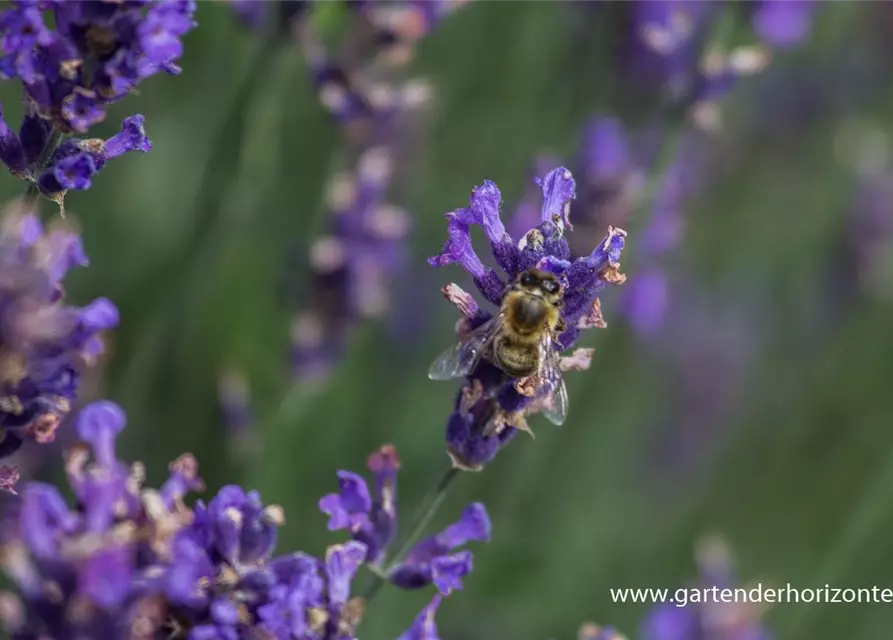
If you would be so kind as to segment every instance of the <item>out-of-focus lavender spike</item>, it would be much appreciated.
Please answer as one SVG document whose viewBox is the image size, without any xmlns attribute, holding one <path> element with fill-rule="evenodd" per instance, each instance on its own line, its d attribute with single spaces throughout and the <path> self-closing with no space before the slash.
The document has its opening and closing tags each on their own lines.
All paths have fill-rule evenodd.
<svg viewBox="0 0 893 640">
<path fill-rule="evenodd" d="M 575 174 L 578 178 L 577 200 L 575 204 L 575 233 L 571 241 L 573 247 L 583 250 L 599 239 L 607 226 L 624 227 L 630 225 L 633 209 L 644 192 L 645 162 L 642 145 L 633 132 L 629 132 L 619 118 L 607 116 L 597 116 L 590 119 L 584 128 L 577 152 Z"/>
<path fill-rule="evenodd" d="M 858 292 L 873 298 L 890 300 L 893 296 L 893 150 L 890 138 L 878 123 L 859 121 L 849 121 L 842 126 L 836 137 L 836 154 L 840 162 L 854 175 L 854 191 L 851 206 L 851 220 L 844 238 L 842 267 L 845 272 L 850 267 L 841 280 L 855 279 Z M 841 272 L 841 265 L 835 265 L 835 272 Z"/>
<path fill-rule="evenodd" d="M 657 484 L 669 487 L 680 486 L 680 477 L 697 472 L 698 464 L 721 444 L 730 424 L 746 402 L 748 377 L 771 330 L 770 317 L 749 292 L 727 286 L 721 296 L 710 297 L 693 282 L 681 274 L 666 283 L 667 295 L 673 302 L 662 319 L 661 339 L 650 346 L 664 360 L 674 384 L 674 401 L 663 415 L 652 442 L 652 467 L 663 479 L 672 476 L 672 481 Z"/>
<path fill-rule="evenodd" d="M 440 21 L 470 0 L 405 0 L 397 2 L 383 2 L 376 0 L 352 0 L 347 3 L 368 20 L 375 32 L 376 39 L 381 49 L 380 55 L 392 64 L 404 65 L 411 59 L 417 42 L 434 30 Z"/>
<path fill-rule="evenodd" d="M 28 440 L 40 443 L 53 442 L 60 423 L 76 401 L 82 371 L 102 350 L 101 333 L 117 325 L 118 310 L 108 299 L 100 298 L 81 308 L 62 304 L 63 292 L 61 282 L 69 269 L 86 264 L 87 260 L 77 234 L 60 225 L 46 233 L 36 217 L 16 202 L 0 220 L 0 303 L 4 311 L 0 332 L 0 458 L 10 455 Z"/>
<path fill-rule="evenodd" d="M 654 607 L 643 623 L 640 633 L 641 640 L 677 640 L 681 638 L 746 638 L 750 640 L 771 640 L 772 636 L 759 619 L 761 612 L 758 605 L 746 602 L 692 602 L 680 607 L 678 602 L 660 604 Z M 695 587 L 703 589 L 730 589 L 737 586 L 728 546 L 721 538 L 711 537 L 701 541 L 697 550 L 699 573 Z"/>
<path fill-rule="evenodd" d="M 731 48 L 724 42 L 725 26 L 735 8 L 731 3 L 721 2 L 711 3 L 692 0 L 642 0 L 632 3 L 631 32 L 626 40 L 625 60 L 629 71 L 626 77 L 649 88 L 657 88 L 671 101 L 687 109 L 696 125 L 706 130 L 717 129 L 721 124 L 719 102 L 741 79 L 763 70 L 769 63 L 772 49 L 792 46 L 800 43 L 808 34 L 815 5 L 809 1 L 764 0 L 752 3 L 751 12 L 756 39 L 754 43 Z"/>
<path fill-rule="evenodd" d="M 640 232 L 640 251 L 637 256 L 640 275 L 625 291 L 621 306 L 622 313 L 642 338 L 654 338 L 661 330 L 671 302 L 668 277 L 664 269 L 666 256 L 674 251 L 680 244 L 684 230 L 684 206 L 708 182 L 710 174 L 704 142 L 695 131 L 681 139 L 676 156 L 661 177 L 655 197 L 647 214 L 648 218 Z"/>
<path fill-rule="evenodd" d="M 349 3 L 354 21 L 339 51 L 329 51 L 309 19 L 292 19 L 289 27 L 306 60 L 322 105 L 338 123 L 349 147 L 347 166 L 333 177 L 328 200 L 329 229 L 310 246 L 311 290 L 302 310 L 295 313 L 290 352 L 291 367 L 296 379 L 324 380 L 340 358 L 352 328 L 358 320 L 383 317 L 391 307 L 390 290 L 405 263 L 405 241 L 411 230 L 410 216 L 386 198 L 401 181 L 412 149 L 417 146 L 423 118 L 431 101 L 431 87 L 422 79 L 402 80 L 395 64 L 381 64 L 385 56 L 369 55 L 364 38 L 372 31 L 374 53 L 408 47 L 431 29 L 453 3 Z M 413 20 L 422 20 L 423 25 L 410 28 Z"/>
<path fill-rule="evenodd" d="M 390 307 L 390 283 L 405 263 L 405 240 L 411 229 L 410 218 L 404 211 L 386 202 L 385 197 L 394 170 L 391 146 L 382 145 L 369 147 L 360 152 L 354 171 L 337 174 L 330 183 L 328 202 L 330 220 L 329 233 L 314 241 L 310 253 L 310 263 L 313 276 L 311 297 L 307 309 L 297 315 L 293 327 L 291 356 L 293 372 L 300 379 L 323 379 L 340 356 L 351 328 L 358 320 L 382 318 Z"/>
</svg>

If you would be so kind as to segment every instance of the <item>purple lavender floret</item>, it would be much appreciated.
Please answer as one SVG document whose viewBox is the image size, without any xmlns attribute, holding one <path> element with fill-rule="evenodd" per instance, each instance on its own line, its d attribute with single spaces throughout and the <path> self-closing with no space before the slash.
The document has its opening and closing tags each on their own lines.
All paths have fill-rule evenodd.
<svg viewBox="0 0 893 640">
<path fill-rule="evenodd" d="M 564 231 L 571 229 L 569 217 L 571 202 L 575 197 L 575 183 L 570 171 L 560 166 L 537 182 L 543 195 L 538 224 L 516 242 L 506 231 L 500 217 L 501 195 L 494 182 L 486 181 L 472 191 L 469 206 L 447 214 L 448 239 L 441 253 L 429 259 L 431 266 L 458 264 L 471 274 L 481 295 L 494 306 L 500 307 L 508 283 L 524 271 L 536 267 L 558 275 L 564 291 L 561 315 L 565 328 L 553 348 L 559 351 L 570 350 L 583 330 L 605 326 L 597 293 L 607 284 L 620 284 L 626 280 L 620 272 L 619 258 L 625 244 L 626 232 L 609 227 L 607 236 L 587 255 L 572 257 Z M 456 398 L 454 409 L 447 421 L 446 432 L 448 451 L 456 467 L 473 470 L 481 469 L 520 429 L 529 431 L 525 416 L 539 411 L 552 402 L 552 396 L 558 389 L 556 380 L 533 387 L 531 379 L 512 379 L 485 359 L 481 359 L 466 379 Z M 472 296 L 453 283 L 443 288 L 444 295 L 459 308 L 464 317 L 456 327 L 460 340 L 492 317 L 492 313 L 481 308 Z M 471 245 L 470 225 L 480 225 L 489 241 L 496 262 L 506 277 L 485 266 Z M 562 370 L 588 368 L 592 349 L 577 349 L 571 356 L 561 359 Z M 485 427 L 496 425 L 492 435 L 484 435 Z"/>
<path fill-rule="evenodd" d="M 329 516 L 328 528 L 332 531 L 347 530 L 354 541 L 361 543 L 366 552 L 364 562 L 381 571 L 389 548 L 397 531 L 396 478 L 400 463 L 393 445 L 385 445 L 369 457 L 368 466 L 374 477 L 374 490 L 372 494 L 363 476 L 347 471 L 338 472 L 339 492 L 325 495 L 319 502 L 319 509 Z M 466 507 L 458 522 L 414 546 L 400 563 L 388 569 L 388 579 L 397 586 L 408 589 L 418 589 L 434 584 L 442 595 L 448 595 L 453 589 L 461 589 L 461 579 L 471 571 L 473 556 L 468 550 L 455 551 L 471 541 L 489 541 L 491 524 L 485 508 L 481 503 L 473 503 Z"/>
<path fill-rule="evenodd" d="M 48 121 L 58 132 L 84 132 L 105 118 L 105 106 L 130 94 L 142 80 L 162 71 L 173 74 L 181 72 L 176 63 L 183 51 L 181 38 L 194 27 L 195 2 L 179 0 L 117 2 L 119 1 L 13 1 L 12 7 L 0 13 L 0 74 L 7 79 L 16 78 L 22 82 L 28 114 Z M 45 14 L 49 14 L 54 28 L 46 27 Z"/>
<path fill-rule="evenodd" d="M 463 512 L 459 520 L 439 533 L 420 542 L 411 549 L 404 560 L 389 571 L 389 579 L 394 585 L 407 589 L 418 589 L 433 584 L 442 595 L 448 595 L 454 590 L 462 590 L 462 578 L 472 571 L 473 563 L 473 554 L 467 550 L 456 550 L 472 541 L 483 542 L 490 541 L 491 523 L 485 507 L 479 503 L 471 503 Z"/>
<path fill-rule="evenodd" d="M 151 143 L 144 130 L 144 116 L 139 114 L 128 117 L 122 122 L 121 131 L 108 139 L 67 139 L 57 148 L 45 163 L 41 161 L 40 156 L 49 139 L 49 129 L 45 122 L 32 116 L 25 116 L 19 136 L 10 130 L 0 111 L 0 158 L 7 166 L 13 175 L 37 183 L 43 194 L 61 205 L 67 190 L 84 190 L 92 187 L 92 179 L 105 165 L 108 160 L 132 151 L 147 152 L 151 149 Z"/>
<path fill-rule="evenodd" d="M 691 602 L 682 608 L 675 603 L 663 603 L 654 607 L 643 623 L 640 635 L 641 640 L 674 640 L 694 638 L 704 638 L 708 640 L 772 640 L 772 635 L 759 620 L 760 610 L 755 604 L 743 602 Z M 730 552 L 725 542 L 719 539 L 709 539 L 702 542 L 699 548 L 698 561 L 700 572 L 695 587 L 705 589 L 734 589 L 737 585 Z"/>
<path fill-rule="evenodd" d="M 69 269 L 88 264 L 78 235 L 61 227 L 45 233 L 38 219 L 30 214 L 12 211 L 0 223 L 0 353 L 0 457 L 12 455 L 26 439 L 42 443 L 53 442 L 57 428 L 76 400 L 81 370 L 102 352 L 101 332 L 117 326 L 118 311 L 108 299 L 99 298 L 82 308 L 65 305 L 61 282 Z"/>
<path fill-rule="evenodd" d="M 115 441 L 125 425 L 124 413 L 116 404 L 103 400 L 82 409 L 77 425 L 80 438 L 90 446 L 78 445 L 66 457 L 66 471 L 77 504 L 71 509 L 55 487 L 33 482 L 24 487 L 16 518 L 9 520 L 0 551 L 0 563 L 20 591 L 16 599 L 7 594 L 3 621 L 12 638 L 91 638 L 156 640 L 163 638 L 233 640 L 250 636 L 286 640 L 350 640 L 363 612 L 363 601 L 350 597 L 351 583 L 367 553 L 364 544 L 354 541 L 330 547 L 323 560 L 300 552 L 274 557 L 277 527 L 284 521 L 280 507 L 263 505 L 258 494 L 234 485 L 224 487 L 206 504 L 199 500 L 191 509 L 185 505 L 185 494 L 203 489 L 195 459 L 186 453 L 170 466 L 171 477 L 157 490 L 141 486 L 146 472 L 141 463 L 127 466 L 116 458 Z"/>
<path fill-rule="evenodd" d="M 409 629 L 400 636 L 397 640 L 440 640 L 435 620 L 435 616 L 438 608 L 442 601 L 442 596 L 438 593 L 429 604 L 424 607 L 415 619 Z"/>
<path fill-rule="evenodd" d="M 753 0 L 751 11 L 751 21 L 755 32 L 762 42 L 780 48 L 793 46 L 802 43 L 810 33 L 813 15 L 817 8 L 817 3 L 812 0 Z"/>
<path fill-rule="evenodd" d="M 366 481 L 360 475 L 347 471 L 338 471 L 339 492 L 324 496 L 319 503 L 320 510 L 329 515 L 328 530 L 348 530 L 353 539 L 364 544 L 366 552 L 365 562 L 377 567 L 381 565 L 388 547 L 393 540 L 397 527 L 396 479 L 400 464 L 396 449 L 391 445 L 385 445 L 368 457 L 368 467 L 374 477 L 374 494 L 370 494 Z"/>
</svg>

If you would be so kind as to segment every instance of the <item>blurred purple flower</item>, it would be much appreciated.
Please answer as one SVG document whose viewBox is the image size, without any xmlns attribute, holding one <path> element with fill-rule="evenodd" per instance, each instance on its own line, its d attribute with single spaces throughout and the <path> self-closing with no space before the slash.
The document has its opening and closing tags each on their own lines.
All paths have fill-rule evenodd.
<svg viewBox="0 0 893 640">
<path fill-rule="evenodd" d="M 590 119 L 584 128 L 579 145 L 574 173 L 578 181 L 577 199 L 575 207 L 576 232 L 571 242 L 573 247 L 589 246 L 600 238 L 603 230 L 609 226 L 628 226 L 633 210 L 643 192 L 646 160 L 643 156 L 640 141 L 628 132 L 620 119 L 608 116 L 597 116 Z"/>
<path fill-rule="evenodd" d="M 655 606 L 642 625 L 640 636 L 641 640 L 764 640 L 771 640 L 772 636 L 759 620 L 760 613 L 755 604 L 736 602 L 693 602 L 681 607 L 674 603 L 665 603 Z M 725 543 L 718 539 L 710 539 L 702 542 L 699 549 L 698 560 L 700 571 L 697 582 L 693 587 L 704 589 L 731 589 L 737 586 L 730 553 Z"/>
<path fill-rule="evenodd" d="M 102 352 L 100 333 L 117 326 L 119 312 L 109 300 L 100 298 L 81 308 L 64 305 L 61 282 L 69 269 L 87 264 L 87 260 L 77 235 L 60 227 L 45 234 L 37 218 L 29 214 L 12 211 L 0 223 L 0 306 L 3 310 L 0 330 L 0 458 L 10 455 L 27 439 L 42 443 L 54 441 L 56 429 L 75 401 L 79 383 L 80 370 Z"/>
<path fill-rule="evenodd" d="M 410 628 L 399 637 L 398 640 L 440 640 L 437 629 L 435 618 L 436 613 L 439 606 L 442 601 L 442 596 L 438 594 L 432 600 L 419 614 L 413 622 Z"/>
<path fill-rule="evenodd" d="M 462 590 L 461 579 L 473 569 L 473 554 L 468 550 L 454 551 L 472 541 L 486 542 L 490 539 L 491 523 L 485 507 L 479 503 L 473 503 L 467 507 L 458 521 L 441 532 L 420 542 L 411 549 L 404 560 L 390 570 L 389 579 L 394 585 L 407 589 L 418 589 L 433 583 L 441 594 L 448 595 L 454 590 Z"/>
<path fill-rule="evenodd" d="M 383 49 L 382 53 L 391 63 L 404 64 L 411 59 L 416 45 L 420 40 L 434 30 L 446 16 L 470 0 L 405 0 L 387 3 L 376 0 L 351 0 L 348 5 L 356 10 L 367 20 L 374 30 L 376 42 Z"/>
<path fill-rule="evenodd" d="M 622 312 L 639 336 L 646 339 L 655 337 L 659 334 L 670 308 L 671 299 L 665 266 L 666 260 L 681 244 L 684 231 L 684 207 L 704 186 L 710 179 L 710 164 L 703 141 L 694 132 L 682 137 L 671 163 L 660 177 L 656 193 L 648 211 L 644 228 L 640 232 L 637 268 L 641 270 L 640 276 L 626 288 L 621 305 Z"/>
<path fill-rule="evenodd" d="M 766 44 L 778 47 L 787 47 L 799 44 L 808 36 L 811 27 L 812 15 L 817 8 L 815 0 L 754 0 L 752 11 L 752 23 L 757 36 Z"/>
<path fill-rule="evenodd" d="M 158 490 L 142 487 L 145 470 L 139 462 L 129 467 L 117 459 L 114 442 L 126 423 L 124 413 L 117 405 L 104 400 L 85 407 L 78 417 L 78 435 L 90 446 L 76 446 L 66 457 L 69 485 L 76 498 L 77 508 L 69 508 L 61 494 L 52 486 L 30 482 L 23 490 L 21 503 L 0 547 L 0 564 L 19 589 L 19 600 L 8 604 L 22 614 L 3 618 L 12 637 L 147 639 L 161 637 L 231 639 L 261 637 L 289 640 L 351 640 L 363 611 L 363 600 L 350 597 L 351 584 L 366 555 L 365 545 L 355 541 L 329 547 L 324 560 L 300 552 L 274 557 L 278 526 L 284 521 L 280 507 L 263 505 L 258 494 L 233 485 L 223 487 L 207 505 L 199 501 L 190 509 L 184 502 L 185 493 L 203 489 L 194 458 L 186 453 L 170 466 L 171 476 Z"/>
<path fill-rule="evenodd" d="M 890 299 L 893 288 L 893 203 L 893 172 L 886 168 L 865 170 L 858 176 L 851 211 L 852 221 L 848 228 L 847 240 L 856 271 L 855 276 L 860 290 L 870 296 L 882 299 Z"/>
<path fill-rule="evenodd" d="M 347 529 L 352 538 L 364 544 L 367 554 L 364 562 L 376 566 L 380 566 L 397 530 L 396 478 L 400 465 L 396 450 L 392 445 L 385 445 L 369 457 L 368 466 L 374 477 L 374 498 L 370 494 L 366 481 L 360 475 L 347 471 L 340 471 L 338 475 L 340 488 L 339 493 L 325 495 L 319 502 L 320 510 L 329 516 L 328 528 L 332 531 Z"/>
<path fill-rule="evenodd" d="M 570 205 L 575 196 L 575 183 L 569 170 L 557 167 L 538 182 L 544 196 L 538 225 L 527 231 L 517 244 L 506 231 L 500 217 L 501 195 L 495 183 L 486 181 L 472 191 L 469 206 L 447 214 L 448 239 L 440 254 L 428 259 L 432 266 L 460 265 L 472 276 L 479 291 L 490 304 L 500 307 L 508 284 L 496 271 L 485 266 L 472 247 L 470 225 L 482 226 L 498 264 L 511 282 L 527 269 L 535 267 L 547 270 L 559 277 L 563 288 L 561 315 L 565 328 L 554 348 L 562 351 L 572 347 L 582 329 L 604 326 L 597 294 L 607 283 L 618 284 L 626 280 L 619 270 L 619 258 L 625 243 L 626 232 L 609 227 L 607 236 L 590 254 L 573 259 L 563 232 L 570 227 Z M 458 394 L 446 427 L 448 451 L 456 467 L 475 470 L 482 468 L 519 429 L 529 430 L 524 416 L 552 407 L 561 391 L 558 380 L 539 380 L 536 375 L 526 379 L 512 379 L 486 359 L 480 359 L 468 375 Z M 443 288 L 444 295 L 459 308 L 464 317 L 457 327 L 460 341 L 491 318 L 492 314 L 480 308 L 472 296 L 453 284 Z M 592 350 L 579 350 L 561 362 L 564 368 L 586 368 Z"/>
<path fill-rule="evenodd" d="M 708 129 L 716 128 L 720 122 L 718 103 L 742 78 L 758 72 L 768 65 L 771 47 L 789 47 L 800 43 L 808 35 L 815 4 L 809 0 L 754 0 L 751 4 L 753 27 L 759 42 L 729 49 L 725 43 L 714 39 L 714 34 L 734 8 L 731 3 L 712 3 L 695 0 L 640 0 L 633 5 L 632 34 L 627 40 L 626 62 L 628 66 L 628 76 L 650 88 L 657 87 L 671 100 L 685 107 L 699 126 Z"/>
<path fill-rule="evenodd" d="M 151 143 L 144 131 L 144 116 L 138 114 L 124 119 L 120 132 L 108 139 L 67 139 L 45 160 L 40 156 L 49 142 L 49 130 L 43 122 L 31 116 L 25 117 L 19 137 L 9 129 L 0 112 L 0 158 L 7 166 L 12 174 L 38 184 L 42 193 L 62 205 L 65 192 L 69 190 L 84 190 L 92 187 L 92 179 L 108 160 L 132 151 L 147 152 L 151 149 Z"/>
<path fill-rule="evenodd" d="M 355 172 L 339 174 L 332 180 L 329 197 L 330 232 L 315 241 L 311 249 L 310 264 L 313 273 L 311 304 L 297 315 L 293 329 L 291 358 L 293 374 L 302 380 L 325 378 L 340 356 L 349 331 L 359 319 L 381 318 L 390 307 L 388 284 L 405 262 L 405 240 L 412 224 L 405 211 L 387 203 L 384 199 L 393 169 L 393 157 L 388 146 L 375 146 L 361 152 Z"/>
</svg>

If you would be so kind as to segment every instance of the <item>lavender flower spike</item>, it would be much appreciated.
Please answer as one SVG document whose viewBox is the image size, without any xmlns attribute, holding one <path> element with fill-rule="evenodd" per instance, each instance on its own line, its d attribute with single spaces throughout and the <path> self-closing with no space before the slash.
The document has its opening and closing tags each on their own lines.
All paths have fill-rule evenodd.
<svg viewBox="0 0 893 640">
<path fill-rule="evenodd" d="M 397 586 L 407 589 L 418 589 L 433 583 L 441 594 L 448 595 L 454 590 L 461 590 L 462 584 L 461 579 L 471 571 L 473 564 L 473 557 L 470 551 L 465 550 L 454 552 L 454 550 L 472 541 L 486 542 L 490 539 L 491 522 L 484 506 L 479 503 L 473 503 L 466 508 L 458 521 L 441 532 L 418 543 L 407 555 L 405 560 L 390 571 L 389 580 Z"/>
<path fill-rule="evenodd" d="M 284 521 L 281 507 L 263 504 L 258 493 L 233 485 L 223 487 L 207 505 L 199 501 L 190 509 L 183 500 L 189 491 L 203 490 L 195 459 L 186 453 L 170 465 L 170 477 L 159 489 L 143 488 L 145 469 L 139 462 L 129 466 L 116 459 L 115 439 L 124 427 L 125 415 L 117 405 L 104 401 L 85 406 L 78 419 L 78 435 L 87 442 L 70 450 L 65 461 L 69 484 L 78 506 L 70 509 L 61 494 L 52 486 L 30 482 L 22 491 L 21 507 L 10 520 L 0 551 L 0 566 L 18 587 L 19 597 L 7 593 L 8 605 L 19 614 L 1 618 L 11 638 L 97 638 L 120 640 L 162 638 L 233 640 L 252 636 L 282 640 L 354 640 L 365 602 L 351 596 L 352 581 L 368 553 L 364 544 L 354 541 L 330 547 L 323 559 L 299 552 L 273 557 L 277 529 Z"/>
<path fill-rule="evenodd" d="M 36 217 L 17 211 L 10 211 L 0 224 L 0 305 L 4 310 L 0 333 L 0 458 L 12 455 L 26 439 L 44 443 L 54 441 L 55 431 L 76 400 L 80 373 L 102 350 L 101 333 L 117 325 L 118 310 L 108 299 L 99 298 L 82 309 L 62 304 L 63 291 L 60 282 L 70 268 L 86 264 L 87 260 L 77 235 L 60 227 L 46 234 Z"/>
<path fill-rule="evenodd" d="M 383 561 L 384 555 L 396 532 L 397 522 L 396 493 L 396 476 L 400 466 L 396 450 L 392 445 L 385 445 L 369 457 L 368 466 L 374 477 L 375 483 L 374 500 L 370 494 L 366 481 L 360 476 L 348 471 L 340 471 L 338 475 L 340 488 L 339 492 L 324 496 L 319 503 L 320 510 L 329 516 L 328 528 L 333 531 L 344 529 L 349 531 L 353 539 L 364 544 L 366 552 L 365 562 L 377 566 Z"/>
<path fill-rule="evenodd" d="M 620 271 L 619 259 L 625 244 L 626 232 L 609 227 L 607 236 L 587 255 L 573 257 L 564 233 L 571 229 L 570 212 L 575 195 L 575 183 L 570 171 L 560 166 L 537 181 L 543 197 L 539 223 L 517 241 L 510 237 L 500 219 L 501 196 L 497 186 L 488 180 L 472 191 L 469 207 L 447 214 L 449 239 L 440 254 L 428 260 L 434 267 L 457 263 L 469 273 L 482 296 L 497 308 L 502 306 L 507 286 L 528 270 L 534 268 L 552 273 L 561 285 L 561 333 L 551 341 L 552 358 L 573 346 L 582 330 L 605 326 L 597 293 L 607 284 L 620 284 L 626 280 Z M 460 390 L 446 425 L 447 450 L 455 466 L 468 470 L 479 470 L 520 430 L 529 430 L 525 416 L 554 407 L 556 397 L 564 393 L 560 376 L 535 374 L 526 378 L 514 378 L 495 366 L 485 354 L 477 354 Z M 460 345 L 465 344 L 469 334 L 495 315 L 479 307 L 470 295 L 454 284 L 443 288 L 446 296 L 464 315 L 457 327 Z M 471 246 L 470 225 L 482 226 L 496 262 L 506 277 L 485 267 Z M 578 350 L 568 358 L 559 359 L 561 370 L 586 368 L 591 352 Z"/>
<path fill-rule="evenodd" d="M 18 78 L 23 84 L 28 113 L 41 119 L 58 131 L 83 133 L 105 118 L 105 106 L 131 93 L 143 79 L 160 72 L 179 73 L 176 62 L 183 52 L 181 37 L 195 26 L 192 17 L 196 8 L 195 2 L 176 0 L 161 2 L 100 3 L 80 1 L 54 2 L 17 2 L 0 14 L 3 36 L 0 40 L 0 74 L 7 79 Z M 52 28 L 46 27 L 45 14 L 50 14 Z"/>
</svg>

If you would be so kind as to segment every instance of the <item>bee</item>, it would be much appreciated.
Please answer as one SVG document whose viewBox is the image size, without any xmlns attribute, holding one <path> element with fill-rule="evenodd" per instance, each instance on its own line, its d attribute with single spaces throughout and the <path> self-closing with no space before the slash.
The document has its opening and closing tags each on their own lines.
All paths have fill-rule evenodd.
<svg viewBox="0 0 893 640">
<path fill-rule="evenodd" d="M 482 357 L 513 378 L 534 378 L 534 398 L 552 392 L 542 412 L 553 424 L 560 425 L 566 420 L 568 402 L 566 389 L 559 365 L 559 344 L 556 338 L 565 328 L 560 315 L 563 298 L 563 287 L 556 276 L 543 270 L 533 268 L 521 272 L 507 288 L 498 314 L 473 331 L 461 341 L 441 354 L 430 366 L 428 375 L 431 380 L 447 380 L 470 375 Z"/>
</svg>

